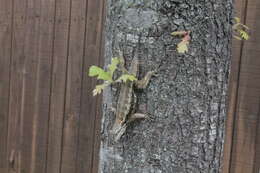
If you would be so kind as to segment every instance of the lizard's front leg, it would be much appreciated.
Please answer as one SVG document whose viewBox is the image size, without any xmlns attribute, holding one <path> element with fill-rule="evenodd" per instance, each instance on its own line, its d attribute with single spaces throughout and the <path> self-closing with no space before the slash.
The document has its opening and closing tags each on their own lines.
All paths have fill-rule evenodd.
<svg viewBox="0 0 260 173">
<path fill-rule="evenodd" d="M 146 88 L 149 83 L 150 80 L 153 75 L 155 75 L 156 71 L 151 71 L 147 72 L 147 73 L 143 79 L 136 81 L 135 80 L 135 85 L 138 89 L 142 89 Z"/>
</svg>

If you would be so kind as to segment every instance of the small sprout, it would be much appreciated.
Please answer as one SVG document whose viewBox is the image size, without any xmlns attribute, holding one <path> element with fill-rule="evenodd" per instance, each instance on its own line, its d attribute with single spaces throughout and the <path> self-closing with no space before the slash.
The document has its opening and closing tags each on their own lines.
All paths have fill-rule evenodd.
<svg viewBox="0 0 260 173">
<path fill-rule="evenodd" d="M 120 69 L 119 65 L 123 65 L 124 63 L 124 62 L 123 58 L 119 58 L 115 57 L 116 58 L 112 58 L 111 62 L 112 63 L 108 65 L 108 70 L 106 71 L 103 69 L 97 66 L 94 66 L 94 65 L 89 68 L 89 73 L 87 74 L 91 77 L 93 77 L 97 76 L 97 79 L 102 80 L 103 80 L 103 84 L 96 85 L 95 89 L 93 91 L 93 96 L 95 96 L 101 93 L 105 88 L 106 87 L 114 83 L 119 82 L 121 82 L 134 81 L 138 79 L 133 75 L 127 73 L 129 72 L 125 71 L 121 71 L 122 74 L 121 75 L 118 79 L 114 80 L 113 79 L 114 72 L 118 69 Z"/>
<path fill-rule="evenodd" d="M 101 93 L 102 91 L 103 89 L 104 91 L 105 85 L 106 84 L 99 84 L 101 85 L 96 85 L 95 89 L 93 91 L 93 96 L 97 96 L 96 95 Z"/>
<path fill-rule="evenodd" d="M 235 23 L 232 28 L 233 28 L 234 32 L 235 32 L 233 36 L 235 36 L 233 37 L 239 40 L 247 40 L 249 39 L 249 35 L 248 33 L 249 29 L 250 28 L 245 25 L 241 23 L 240 22 L 240 18 L 236 17 L 234 18 L 235 22 Z"/>
<path fill-rule="evenodd" d="M 91 66 L 89 70 L 89 76 L 92 77 L 97 76 L 97 80 L 98 79 L 109 81 L 112 81 L 112 77 L 111 74 L 105 71 L 101 68 L 96 66 Z"/>
<path fill-rule="evenodd" d="M 178 53 L 184 53 L 188 51 L 188 47 L 190 40 L 190 31 L 174 31 L 176 32 L 172 32 L 171 35 L 175 36 L 179 36 L 183 37 L 181 42 L 177 45 L 177 49 Z"/>
<path fill-rule="evenodd" d="M 101 93 L 103 89 L 104 91 L 105 87 L 109 86 L 111 83 L 106 81 L 102 84 L 98 85 L 97 84 L 94 90 L 93 91 L 93 96 L 97 96 L 96 95 Z"/>
<path fill-rule="evenodd" d="M 242 39 L 247 40 L 249 39 L 249 37 L 248 33 L 242 30 L 239 31 L 239 32 Z"/>
<path fill-rule="evenodd" d="M 178 53 L 184 53 L 188 51 L 188 46 L 190 42 L 190 31 L 174 31 L 176 32 L 172 32 L 171 35 L 175 36 L 179 36 L 183 37 L 181 42 L 179 44 L 178 42 L 177 49 Z"/>
<path fill-rule="evenodd" d="M 187 41 L 181 41 L 177 46 L 177 51 L 180 53 L 184 53 L 188 51 L 188 46 L 189 42 Z"/>
<path fill-rule="evenodd" d="M 234 17 L 234 20 L 237 22 L 235 23 L 240 23 L 240 18 L 236 17 Z"/>
</svg>

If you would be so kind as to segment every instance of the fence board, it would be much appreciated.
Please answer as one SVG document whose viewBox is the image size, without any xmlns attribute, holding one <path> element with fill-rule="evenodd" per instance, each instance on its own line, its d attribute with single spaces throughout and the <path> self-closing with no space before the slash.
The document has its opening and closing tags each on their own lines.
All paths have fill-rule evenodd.
<svg viewBox="0 0 260 173">
<path fill-rule="evenodd" d="M 16 109 L 16 112 L 11 112 L 10 116 L 15 116 L 16 121 L 10 121 L 10 133 L 13 127 L 17 127 L 10 137 L 10 144 L 15 144 L 14 148 L 9 148 L 10 156 L 14 152 L 17 157 L 13 163 L 17 163 L 12 171 L 17 172 L 31 172 L 36 173 L 45 172 L 46 153 L 47 149 L 46 145 L 47 139 L 48 120 L 49 100 L 49 90 L 50 80 L 49 80 L 51 60 L 49 55 L 52 48 L 51 44 L 52 36 L 50 32 L 51 28 L 49 24 L 49 18 L 52 17 L 52 6 L 49 1 L 39 2 L 41 1 L 14 1 L 14 17 L 16 20 L 14 24 L 13 55 L 13 67 L 12 69 L 14 72 L 13 76 L 18 77 L 17 81 L 14 77 L 12 85 L 14 88 L 12 98 L 16 102 L 15 105 L 11 105 L 10 109 Z"/>
<path fill-rule="evenodd" d="M 97 101 L 97 108 L 95 126 L 95 132 L 94 137 L 95 141 L 94 145 L 93 164 L 92 166 L 93 168 L 92 172 L 96 173 L 97 171 L 98 173 L 99 165 L 99 153 L 101 137 L 101 130 L 102 112 L 102 99 L 100 96 Z M 99 64 L 102 66 L 104 65 L 103 62 L 102 58 L 104 57 L 105 46 L 104 41 L 105 43 L 104 29 L 105 29 L 104 26 L 101 30 L 100 28 L 101 36 L 100 42 L 99 44 L 100 48 L 100 52 L 99 56 L 100 60 Z M 100 21 L 102 26 L 102 24 L 105 24 L 105 20 L 106 8 L 105 3 L 106 5 L 106 0 L 104 0 L 104 2 L 102 5 L 102 12 L 101 16 L 102 21 Z"/>
<path fill-rule="evenodd" d="M 239 75 L 241 63 L 241 58 L 242 50 L 243 46 L 242 43 L 234 39 L 233 38 L 232 53 L 231 70 L 229 84 L 229 90 L 228 109 L 226 123 L 226 127 L 224 148 L 223 163 L 222 172 L 225 173 L 229 173 L 230 169 L 230 163 L 232 159 L 232 155 L 233 139 L 232 141 L 234 131 L 234 127 L 235 115 L 237 107 L 236 105 L 237 103 L 238 91 Z M 244 22 L 245 20 L 246 0 L 236 0 L 235 3 L 236 14 L 235 15 L 241 19 L 241 22 Z"/>
<path fill-rule="evenodd" d="M 86 75 L 83 66 L 84 39 L 85 31 L 86 9 L 87 0 L 73 0 L 71 5 L 70 30 L 70 38 L 68 49 L 68 61 L 66 91 L 65 115 L 64 126 L 64 133 L 62 153 L 63 158 L 61 165 L 61 173 L 67 173 L 76 172 L 77 166 L 76 162 L 77 160 L 77 146 L 79 138 L 78 134 L 79 126 L 80 106 L 82 79 L 82 75 Z"/>
<path fill-rule="evenodd" d="M 95 130 L 96 118 L 98 111 L 96 105 L 101 104 L 99 97 L 92 97 L 92 91 L 96 84 L 96 80 L 92 79 L 86 75 L 83 75 L 82 83 L 81 98 L 81 104 L 79 124 L 79 137 L 78 152 L 77 169 L 77 173 L 92 172 L 93 168 L 93 157 L 95 150 L 94 151 L 95 137 Z M 102 29 L 102 22 L 103 14 L 102 14 L 104 3 L 103 1 L 96 1 L 88 0 L 87 9 L 86 31 L 85 46 L 84 56 L 83 63 L 83 71 L 87 71 L 90 65 L 96 64 L 100 64 L 101 60 L 100 53 L 101 46 L 100 44 Z"/>
<path fill-rule="evenodd" d="M 69 35 L 70 9 L 71 5 L 70 0 L 56 0 L 55 5 L 55 16 L 54 27 L 53 50 L 52 74 L 51 79 L 52 79 L 51 92 L 51 99 L 49 127 L 48 142 L 49 143 L 48 148 L 47 169 L 47 173 L 59 173 L 61 168 L 62 156 L 63 137 L 64 117 L 64 110 L 65 98 L 66 84 L 67 62 L 69 39 Z"/>
<path fill-rule="evenodd" d="M 98 140 L 96 136 L 99 132 L 100 110 L 96 104 L 100 104 L 100 97 L 94 99 L 91 92 L 95 85 L 95 81 L 87 77 L 87 69 L 91 64 L 100 65 L 102 60 L 100 53 L 102 42 L 101 36 L 103 20 L 104 1 L 86 0 L 2 0 L 0 4 L 0 57 L 0 119 L 0 144 L 0 173 L 42 173 L 91 172 L 94 165 L 93 161 L 95 157 L 95 171 L 98 163 Z"/>
<path fill-rule="evenodd" d="M 25 76 L 25 71 L 24 67 L 26 58 L 24 52 L 25 52 L 24 47 L 25 38 L 26 32 L 26 26 L 27 22 L 26 17 L 26 12 L 27 8 L 24 0 L 19 1 L 14 1 L 13 8 L 13 26 L 12 49 L 12 59 L 11 70 L 10 93 L 10 105 L 9 110 L 8 141 L 8 157 L 10 164 L 8 165 L 9 173 L 16 172 L 20 172 L 21 162 L 21 153 L 22 145 L 21 137 L 23 133 L 22 123 L 23 119 L 23 100 L 22 100 L 24 93 L 25 84 L 24 80 Z"/>
<path fill-rule="evenodd" d="M 259 120 L 260 104 L 259 80 L 260 72 L 260 68 L 256 65 L 260 62 L 258 58 L 260 38 L 256 36 L 260 28 L 260 23 L 258 19 L 260 14 L 257 10 L 260 6 L 260 2 L 256 0 L 249 0 L 239 1 L 239 0 L 235 2 L 241 6 L 241 3 L 245 4 L 244 7 L 244 22 L 251 30 L 252 38 L 248 41 L 244 42 L 240 55 L 234 54 L 233 58 L 241 57 L 241 64 L 232 65 L 232 66 L 237 66 L 238 72 L 238 79 L 235 84 L 231 79 L 230 85 L 236 87 L 237 92 L 236 97 L 231 104 L 234 108 L 230 105 L 229 109 L 233 109 L 234 111 L 229 112 L 228 117 L 235 117 L 232 119 L 228 118 L 227 123 L 225 147 L 228 145 L 230 149 L 227 155 L 224 150 L 224 167 L 223 172 L 228 173 L 259 173 L 259 146 L 257 145 L 259 142 L 259 128 L 260 124 Z M 232 75 L 234 75 L 232 70 Z"/>
<path fill-rule="evenodd" d="M 7 144 L 8 120 L 8 113 L 9 93 L 10 70 L 11 57 L 10 59 L 11 54 L 10 52 L 11 48 L 11 44 L 12 22 L 12 1 L 8 0 L 4 0 L 0 1 L 0 141 L 2 141 L 0 145 L 0 172 L 6 172 L 7 170 Z"/>
</svg>

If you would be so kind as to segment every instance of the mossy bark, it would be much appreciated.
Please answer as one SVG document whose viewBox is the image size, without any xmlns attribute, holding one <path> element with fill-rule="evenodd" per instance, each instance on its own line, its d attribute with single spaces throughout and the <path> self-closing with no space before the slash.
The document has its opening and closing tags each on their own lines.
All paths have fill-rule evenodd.
<svg viewBox="0 0 260 173">
<path fill-rule="evenodd" d="M 201 173 L 207 173 L 220 172 L 224 135 L 224 125 L 227 109 L 227 87 L 230 68 L 231 39 L 232 1 L 227 0 L 107 0 L 107 15 L 105 33 L 105 61 L 107 65 L 111 58 L 117 56 L 119 48 L 124 53 L 127 65 L 134 56 L 138 56 L 141 62 L 140 71 L 140 78 L 149 70 L 158 68 L 158 75 L 152 79 L 147 89 L 137 91 L 139 112 L 149 113 L 151 119 L 137 121 L 131 124 L 119 142 L 114 142 L 109 132 L 114 122 L 115 115 L 110 111 L 110 107 L 116 105 L 118 94 L 118 86 L 108 87 L 104 93 L 103 106 L 102 139 L 100 154 L 100 172 L 105 173 Z M 191 40 L 188 52 L 182 55 L 175 50 L 181 39 L 170 35 L 174 31 L 191 31 Z"/>
</svg>

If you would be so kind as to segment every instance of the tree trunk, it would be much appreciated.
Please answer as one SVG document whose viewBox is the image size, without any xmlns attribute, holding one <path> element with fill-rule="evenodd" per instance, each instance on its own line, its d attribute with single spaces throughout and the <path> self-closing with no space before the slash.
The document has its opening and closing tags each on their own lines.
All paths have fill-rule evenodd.
<svg viewBox="0 0 260 173">
<path fill-rule="evenodd" d="M 209 173 L 220 172 L 224 137 L 224 125 L 227 107 L 227 87 L 230 68 L 231 39 L 232 1 L 227 0 L 112 0 L 107 0 L 107 14 L 105 34 L 105 63 L 109 63 L 112 57 L 118 56 L 118 50 L 123 51 L 127 65 L 136 54 L 141 62 L 139 77 L 143 77 L 147 71 L 158 68 L 158 75 L 152 78 L 148 88 L 137 91 L 138 105 L 137 111 L 149 114 L 150 119 L 141 120 L 131 123 L 126 132 L 118 142 L 113 141 L 110 132 L 116 116 L 110 111 L 110 107 L 116 105 L 119 92 L 118 85 L 105 89 L 103 101 L 102 140 L 100 154 L 100 172 L 105 173 Z M 190 31 L 191 39 L 188 52 L 183 54 L 177 52 L 176 48 L 181 39 L 170 35 L 174 31 Z"/>
</svg>

